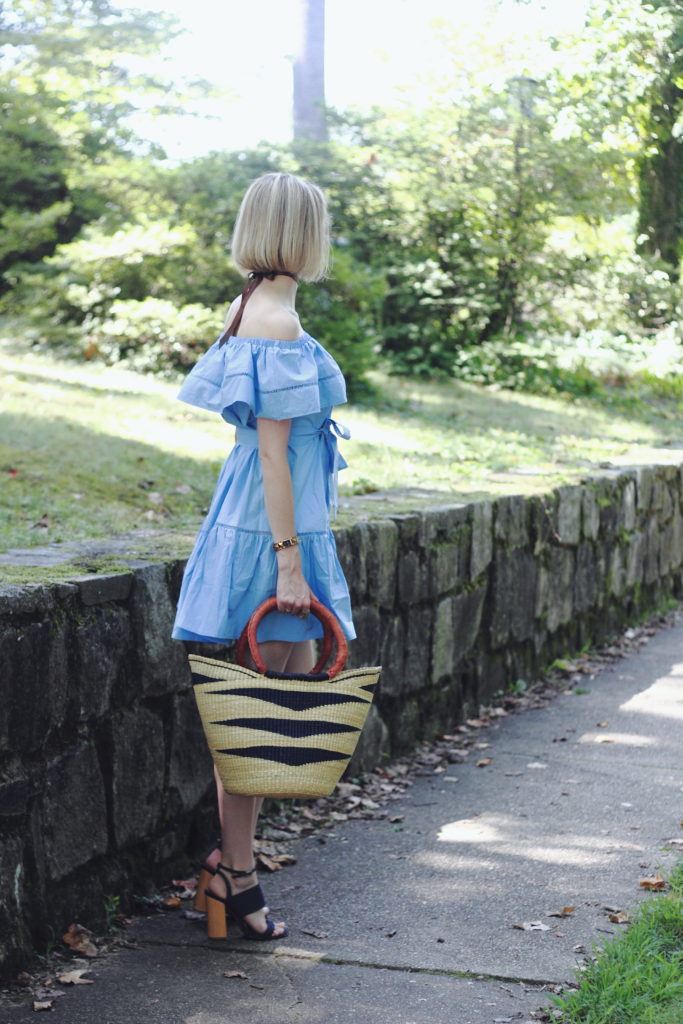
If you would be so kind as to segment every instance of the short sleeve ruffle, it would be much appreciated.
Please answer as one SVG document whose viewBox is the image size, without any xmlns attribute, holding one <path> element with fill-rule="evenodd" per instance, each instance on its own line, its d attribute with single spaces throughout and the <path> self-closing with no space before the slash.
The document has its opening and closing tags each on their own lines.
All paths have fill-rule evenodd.
<svg viewBox="0 0 683 1024">
<path fill-rule="evenodd" d="M 347 401 L 344 378 L 337 363 L 315 339 L 305 334 L 298 341 L 290 342 L 259 338 L 229 338 L 221 348 L 217 340 L 203 355 L 189 373 L 176 397 L 184 402 L 219 413 L 227 422 L 239 426 L 255 426 L 255 419 L 260 416 L 278 420 L 288 419 L 315 413 L 324 408 L 341 404 Z"/>
</svg>

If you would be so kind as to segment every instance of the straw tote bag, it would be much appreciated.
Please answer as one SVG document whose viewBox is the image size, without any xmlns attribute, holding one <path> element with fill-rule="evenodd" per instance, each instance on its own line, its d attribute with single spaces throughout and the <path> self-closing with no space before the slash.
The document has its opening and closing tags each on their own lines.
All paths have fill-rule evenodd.
<svg viewBox="0 0 683 1024">
<path fill-rule="evenodd" d="M 320 657 L 311 674 L 282 674 L 267 670 L 258 650 L 257 627 L 264 616 L 278 607 L 275 596 L 263 602 L 249 620 L 237 644 L 235 664 L 189 654 L 194 692 L 207 741 L 225 791 L 232 794 L 279 797 L 320 797 L 330 795 L 352 756 L 370 707 L 381 667 L 344 669 L 349 647 L 337 618 L 320 602 L 311 600 L 311 611 L 323 624 L 324 635 Z M 329 671 L 322 671 L 336 642 L 336 656 Z M 244 666 L 248 649 L 258 671 Z"/>
</svg>

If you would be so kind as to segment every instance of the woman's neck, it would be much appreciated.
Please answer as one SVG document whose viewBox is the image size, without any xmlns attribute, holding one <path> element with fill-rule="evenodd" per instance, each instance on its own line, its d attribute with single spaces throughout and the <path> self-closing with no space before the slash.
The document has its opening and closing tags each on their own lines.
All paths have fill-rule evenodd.
<svg viewBox="0 0 683 1024">
<path fill-rule="evenodd" d="M 293 311 L 295 306 L 298 282 L 286 275 L 282 274 L 275 277 L 272 281 L 266 278 L 263 279 L 257 290 L 256 294 L 260 293 L 262 297 L 266 297 L 287 309 Z"/>
</svg>

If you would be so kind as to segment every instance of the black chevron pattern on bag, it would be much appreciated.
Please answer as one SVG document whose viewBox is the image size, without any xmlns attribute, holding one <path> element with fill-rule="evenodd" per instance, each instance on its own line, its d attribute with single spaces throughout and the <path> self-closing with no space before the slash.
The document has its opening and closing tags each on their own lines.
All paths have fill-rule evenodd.
<svg viewBox="0 0 683 1024">
<path fill-rule="evenodd" d="M 330 793 L 349 762 L 372 701 L 380 671 L 379 667 L 343 670 L 331 679 L 302 676 L 263 675 L 244 667 L 191 654 L 189 658 L 195 694 L 207 741 L 226 792 L 249 795 L 292 796 L 322 796 Z"/>
<path fill-rule="evenodd" d="M 232 695 L 264 701 L 292 711 L 307 711 L 314 708 L 349 703 L 366 703 L 362 697 L 333 692 L 327 693 L 316 692 L 307 693 L 292 691 L 269 689 L 265 687 L 253 688 L 248 687 L 225 690 L 213 690 L 207 691 L 213 695 Z"/>
<path fill-rule="evenodd" d="M 221 725 L 247 729 L 254 729 L 273 732 L 282 735 L 298 738 L 327 733 L 359 732 L 359 727 L 335 722 L 312 720 L 295 721 L 270 718 L 238 718 L 212 721 L 211 725 Z"/>
<path fill-rule="evenodd" d="M 337 751 L 330 751 L 318 748 L 306 747 L 299 748 L 293 747 L 259 746 L 231 749 L 218 749 L 217 753 L 247 758 L 256 758 L 299 767 L 306 764 L 323 763 L 329 761 L 348 761 L 350 755 Z"/>
</svg>

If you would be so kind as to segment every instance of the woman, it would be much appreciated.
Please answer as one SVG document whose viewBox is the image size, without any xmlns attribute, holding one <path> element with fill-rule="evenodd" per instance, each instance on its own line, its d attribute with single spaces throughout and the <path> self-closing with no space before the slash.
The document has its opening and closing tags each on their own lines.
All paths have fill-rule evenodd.
<svg viewBox="0 0 683 1024">
<path fill-rule="evenodd" d="M 217 412 L 236 428 L 235 445 L 222 467 L 208 513 L 200 529 L 184 573 L 172 635 L 175 639 L 224 643 L 236 639 L 259 603 L 275 593 L 278 610 L 263 620 L 257 634 L 265 665 L 279 672 L 310 673 L 315 661 L 312 640 L 323 634 L 318 620 L 308 614 L 312 595 L 335 612 L 348 639 L 355 638 L 348 593 L 329 523 L 329 509 L 336 507 L 336 472 L 346 464 L 337 451 L 336 435 L 349 436 L 330 417 L 333 406 L 347 400 L 341 369 L 323 347 L 302 329 L 295 308 L 298 281 L 319 281 L 326 273 L 329 257 L 329 219 L 323 193 L 314 185 L 289 174 L 270 173 L 253 182 L 242 201 L 233 233 L 232 254 L 236 267 L 251 280 L 229 309 L 224 333 L 193 367 L 177 398 Z M 216 773 L 222 843 L 206 863 L 214 873 L 206 890 L 210 936 L 225 935 L 225 907 L 238 921 L 246 937 L 263 940 L 285 937 L 286 926 L 269 920 L 254 866 L 253 841 L 262 799 L 226 794 Z"/>
</svg>

